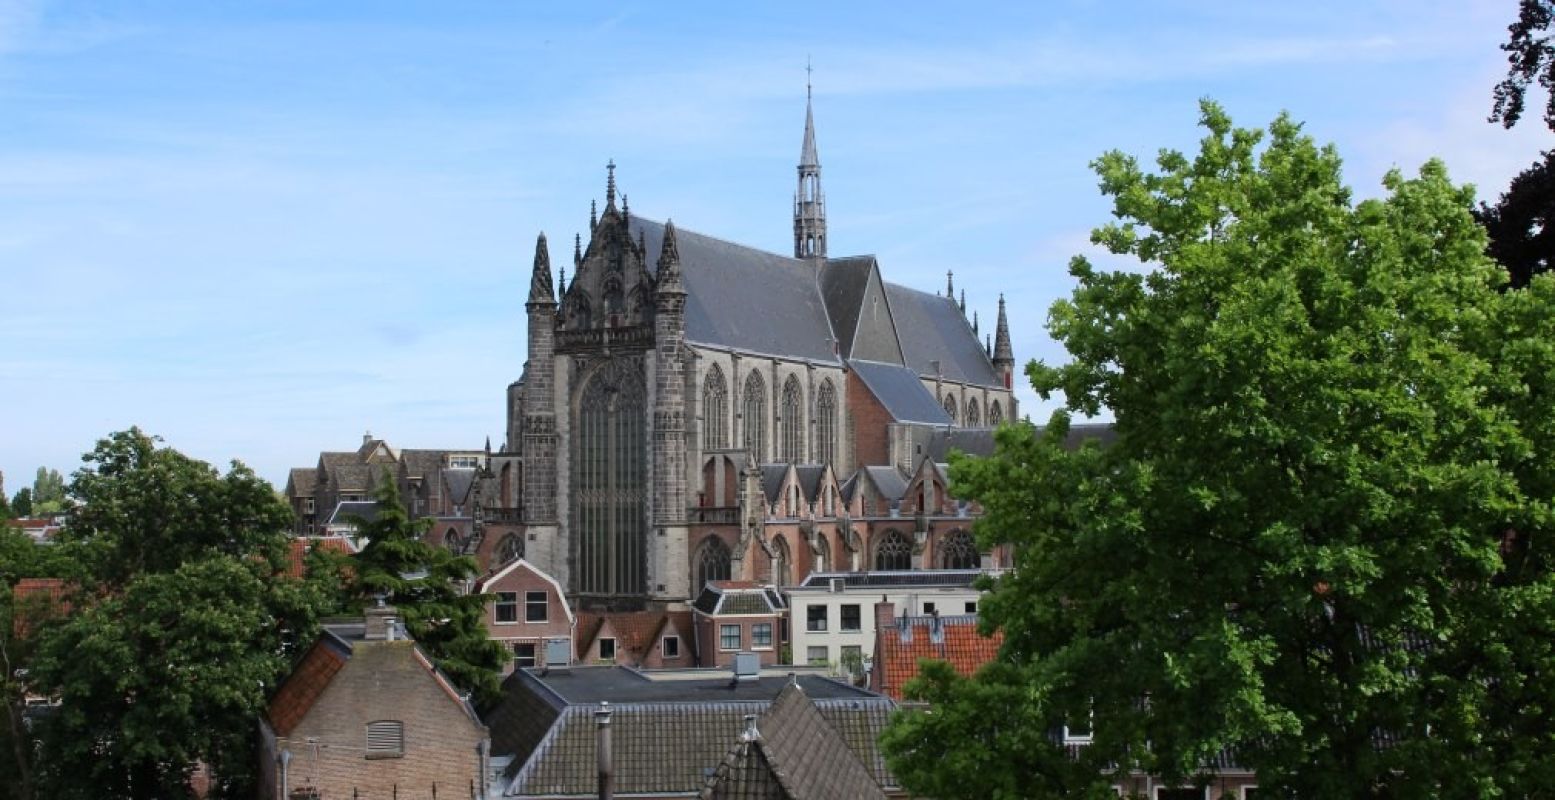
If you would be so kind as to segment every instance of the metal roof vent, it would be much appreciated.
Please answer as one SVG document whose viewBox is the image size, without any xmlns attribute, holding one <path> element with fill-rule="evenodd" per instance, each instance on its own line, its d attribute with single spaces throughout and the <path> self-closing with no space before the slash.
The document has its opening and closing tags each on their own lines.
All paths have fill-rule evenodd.
<svg viewBox="0 0 1555 800">
<path fill-rule="evenodd" d="M 571 657 L 571 640 L 564 638 L 545 639 L 544 654 L 544 666 L 546 672 L 565 672 L 570 671 Z"/>
<path fill-rule="evenodd" d="M 734 678 L 736 683 L 752 682 L 760 679 L 760 662 L 758 654 L 753 652 L 739 652 L 735 654 L 734 667 Z"/>
</svg>

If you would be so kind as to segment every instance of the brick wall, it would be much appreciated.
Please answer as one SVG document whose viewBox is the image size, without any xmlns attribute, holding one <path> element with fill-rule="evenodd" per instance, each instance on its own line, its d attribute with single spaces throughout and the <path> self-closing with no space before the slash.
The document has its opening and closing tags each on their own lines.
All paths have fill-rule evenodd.
<svg viewBox="0 0 1555 800">
<path fill-rule="evenodd" d="M 846 395 L 848 412 L 852 418 L 854 464 L 863 465 L 888 464 L 889 454 L 888 425 L 894 420 L 856 373 L 849 371 Z"/>
</svg>

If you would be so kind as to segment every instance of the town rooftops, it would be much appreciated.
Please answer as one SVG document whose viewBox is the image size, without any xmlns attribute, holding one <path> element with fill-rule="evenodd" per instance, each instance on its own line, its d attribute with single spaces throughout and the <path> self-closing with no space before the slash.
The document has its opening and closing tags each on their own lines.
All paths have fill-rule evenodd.
<svg viewBox="0 0 1555 800">
<path fill-rule="evenodd" d="M 887 589 L 897 587 L 912 588 L 935 587 L 970 588 L 978 577 L 989 573 L 982 570 L 900 570 L 896 571 L 850 572 L 817 572 L 809 574 L 799 586 L 788 586 L 786 591 L 830 591 L 833 580 L 841 580 L 844 587 L 851 588 Z"/>
<path fill-rule="evenodd" d="M 771 702 L 791 680 L 788 675 L 766 670 L 756 680 L 735 682 L 729 669 L 696 669 L 641 671 L 619 666 L 576 666 L 566 670 L 544 671 L 539 669 L 521 670 L 546 691 L 560 705 L 593 704 L 608 702 L 612 704 L 676 702 L 705 703 L 734 702 Z M 811 674 L 797 674 L 805 668 L 795 668 L 794 677 L 812 698 L 821 699 L 878 697 L 872 693 L 832 679 L 812 669 Z"/>
</svg>

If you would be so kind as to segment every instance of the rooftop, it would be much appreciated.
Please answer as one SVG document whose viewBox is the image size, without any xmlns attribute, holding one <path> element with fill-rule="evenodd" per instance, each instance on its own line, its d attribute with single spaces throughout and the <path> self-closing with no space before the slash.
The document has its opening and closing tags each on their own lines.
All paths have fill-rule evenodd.
<svg viewBox="0 0 1555 800">
<path fill-rule="evenodd" d="M 641 671 L 615 666 L 579 666 L 566 671 L 554 670 L 542 675 L 540 670 L 526 670 L 527 674 L 555 694 L 562 703 L 572 705 L 609 702 L 613 705 L 632 703 L 736 702 L 741 701 L 770 702 L 789 684 L 788 674 L 765 672 L 756 680 L 735 684 L 730 671 L 725 669 Z M 815 699 L 871 698 L 877 695 L 818 674 L 799 674 L 794 675 L 808 696 Z"/>
<path fill-rule="evenodd" d="M 894 571 L 853 572 L 818 572 L 809 574 L 800 585 L 787 587 L 785 591 L 806 590 L 830 590 L 831 581 L 840 579 L 846 588 L 939 587 L 970 587 L 979 576 L 992 573 L 981 570 L 898 570 Z"/>
</svg>

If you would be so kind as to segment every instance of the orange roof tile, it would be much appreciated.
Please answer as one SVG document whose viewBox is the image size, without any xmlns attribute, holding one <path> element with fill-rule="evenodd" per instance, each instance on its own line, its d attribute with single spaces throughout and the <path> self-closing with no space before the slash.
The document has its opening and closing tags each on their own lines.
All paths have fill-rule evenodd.
<svg viewBox="0 0 1555 800">
<path fill-rule="evenodd" d="M 288 559 L 287 573 L 289 577 L 298 578 L 303 576 L 306 554 L 314 547 L 349 555 L 353 553 L 347 543 L 340 539 L 330 538 L 316 539 L 296 538 L 291 540 Z"/>
<path fill-rule="evenodd" d="M 927 658 L 946 661 L 961 675 L 968 676 L 996 657 L 1003 640 L 1002 631 L 995 631 L 992 637 L 984 637 L 978 632 L 975 617 L 945 617 L 938 620 L 943 635 L 937 637 L 932 635 L 933 619 L 928 617 L 911 617 L 897 620 L 899 624 L 881 629 L 875 658 L 883 680 L 877 690 L 897 700 L 902 700 L 902 685 L 918 675 L 919 659 Z"/>
<path fill-rule="evenodd" d="M 608 620 L 618 641 L 618 645 L 639 660 L 655 644 L 668 623 L 674 622 L 681 631 L 690 631 L 690 612 L 667 612 L 641 611 L 598 614 L 585 612 L 578 613 L 578 630 L 582 634 L 578 640 L 578 650 L 580 654 L 588 651 Z"/>
<path fill-rule="evenodd" d="M 70 613 L 71 605 L 67 597 L 67 589 L 64 579 L 48 578 L 24 578 L 17 582 L 12 591 L 13 606 L 16 611 L 13 620 L 13 632 L 16 639 L 25 638 L 31 630 L 31 622 L 38 621 L 57 615 Z"/>
<path fill-rule="evenodd" d="M 347 657 L 322 639 L 305 655 L 274 696 L 267 711 L 267 716 L 276 734 L 280 736 L 288 735 L 303 718 L 328 685 L 336 673 L 344 666 Z"/>
</svg>

